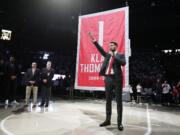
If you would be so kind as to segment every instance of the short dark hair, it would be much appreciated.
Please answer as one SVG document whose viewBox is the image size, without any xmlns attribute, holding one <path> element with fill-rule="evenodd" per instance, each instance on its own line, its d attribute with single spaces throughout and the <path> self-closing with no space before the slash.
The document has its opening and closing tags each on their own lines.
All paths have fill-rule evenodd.
<svg viewBox="0 0 180 135">
<path fill-rule="evenodd" d="M 118 43 L 114 41 L 109 42 L 112 43 L 116 46 L 118 46 Z"/>
</svg>

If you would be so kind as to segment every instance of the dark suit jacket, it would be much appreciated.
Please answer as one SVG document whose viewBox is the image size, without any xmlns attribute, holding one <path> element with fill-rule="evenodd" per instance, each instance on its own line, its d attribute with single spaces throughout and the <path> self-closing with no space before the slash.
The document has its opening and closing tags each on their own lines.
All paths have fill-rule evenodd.
<svg viewBox="0 0 180 135">
<path fill-rule="evenodd" d="M 43 87 L 44 86 L 50 87 L 52 83 L 52 79 L 54 75 L 54 70 L 52 67 L 49 71 L 47 68 L 43 68 L 42 71 L 41 78 Z M 47 83 L 43 83 L 43 79 L 47 79 Z"/>
<path fill-rule="evenodd" d="M 114 74 L 116 79 L 122 79 L 122 73 L 121 66 L 124 66 L 126 64 L 125 57 L 123 54 L 117 53 L 116 52 L 115 59 L 113 65 Z M 100 70 L 100 75 L 105 76 L 106 76 L 105 73 L 108 66 L 109 61 L 111 56 L 108 52 L 105 52 L 103 48 L 97 43 L 99 42 L 94 42 L 94 44 L 98 50 L 102 55 L 103 56 L 105 57 L 104 61 Z"/>
<path fill-rule="evenodd" d="M 6 66 L 6 72 L 5 70 L 6 74 L 5 72 L 7 79 L 7 80 L 11 80 L 11 76 L 16 76 L 16 78 L 19 74 L 19 71 L 17 66 L 16 63 L 7 63 Z"/>
<path fill-rule="evenodd" d="M 37 68 L 35 71 L 34 76 L 32 73 L 32 68 L 29 68 L 26 73 L 25 77 L 26 83 L 27 86 L 31 86 L 32 85 L 28 82 L 31 81 L 35 81 L 35 82 L 34 86 L 38 86 L 40 79 L 40 70 Z"/>
</svg>

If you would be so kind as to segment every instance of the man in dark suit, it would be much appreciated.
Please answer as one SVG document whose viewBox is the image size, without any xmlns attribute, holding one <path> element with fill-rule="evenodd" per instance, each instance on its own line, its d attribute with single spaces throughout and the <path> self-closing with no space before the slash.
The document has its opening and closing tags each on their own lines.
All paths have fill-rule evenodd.
<svg viewBox="0 0 180 135">
<path fill-rule="evenodd" d="M 6 72 L 5 62 L 3 58 L 0 58 L 0 94 L 1 92 L 0 96 L 0 100 L 4 99 L 2 100 L 4 100 L 5 92 L 5 81 L 6 83 L 5 78 L 5 70 Z"/>
<path fill-rule="evenodd" d="M 17 80 L 19 73 L 19 72 L 16 62 L 15 57 L 11 56 L 8 63 L 6 65 L 6 80 L 7 82 L 6 97 L 5 97 L 8 105 L 8 100 L 12 101 L 13 104 L 19 104 L 16 100 L 17 96 L 16 98 L 17 90 Z"/>
<path fill-rule="evenodd" d="M 118 129 L 121 131 L 123 130 L 122 119 L 122 73 L 121 66 L 123 66 L 126 64 L 125 57 L 122 53 L 121 55 L 117 50 L 118 44 L 115 42 L 110 42 L 109 45 L 109 52 L 105 52 L 104 50 L 98 43 L 91 33 L 89 33 L 89 35 L 93 43 L 97 49 L 105 59 L 100 70 L 100 75 L 105 76 L 105 83 L 106 101 L 106 120 L 102 123 L 100 125 L 101 127 L 110 125 L 111 123 L 112 106 L 112 102 L 113 88 L 115 91 L 115 93 L 117 105 L 117 112 L 118 116 L 117 121 L 118 125 Z"/>
<path fill-rule="evenodd" d="M 32 67 L 28 69 L 25 76 L 26 84 L 26 99 L 25 97 L 26 106 L 28 105 L 31 93 L 32 90 L 33 92 L 33 108 L 35 108 L 37 103 L 38 86 L 39 85 L 40 77 L 40 71 L 37 67 L 37 63 L 35 62 L 33 62 L 32 65 Z"/>
<path fill-rule="evenodd" d="M 41 84 L 42 96 L 42 100 L 40 106 L 41 107 L 43 107 L 45 103 L 45 108 L 46 107 L 50 106 L 49 105 L 50 92 L 51 92 L 52 79 L 54 75 L 54 69 L 50 66 L 52 65 L 51 61 L 48 61 L 45 68 L 42 69 L 41 80 L 41 82 L 42 86 Z"/>
</svg>

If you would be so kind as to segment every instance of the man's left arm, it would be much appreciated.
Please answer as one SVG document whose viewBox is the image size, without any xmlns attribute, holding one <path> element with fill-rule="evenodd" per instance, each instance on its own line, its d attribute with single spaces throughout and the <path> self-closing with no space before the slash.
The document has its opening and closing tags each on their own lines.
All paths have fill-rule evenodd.
<svg viewBox="0 0 180 135">
<path fill-rule="evenodd" d="M 127 65 L 126 64 L 125 55 L 123 54 L 116 53 L 115 56 L 115 60 L 121 64 L 123 66 Z"/>
</svg>

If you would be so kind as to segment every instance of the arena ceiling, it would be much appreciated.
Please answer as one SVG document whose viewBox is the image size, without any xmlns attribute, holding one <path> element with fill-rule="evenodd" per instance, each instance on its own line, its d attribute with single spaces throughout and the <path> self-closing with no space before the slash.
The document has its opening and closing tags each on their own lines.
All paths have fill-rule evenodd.
<svg viewBox="0 0 180 135">
<path fill-rule="evenodd" d="M 5 43 L 15 48 L 24 48 L 32 50 L 66 50 L 70 52 L 76 51 L 77 41 L 77 36 L 78 16 L 118 8 L 126 6 L 126 0 L 28 0 L 1 0 L 0 9 L 0 28 L 8 29 L 13 31 L 12 36 L 12 41 Z M 150 48 L 162 49 L 167 48 L 180 48 L 179 44 L 180 44 L 180 0 L 128 0 L 129 9 L 130 11 L 129 22 L 129 29 L 131 42 L 131 46 L 133 49 L 138 48 L 143 48 L 141 49 Z"/>
</svg>

